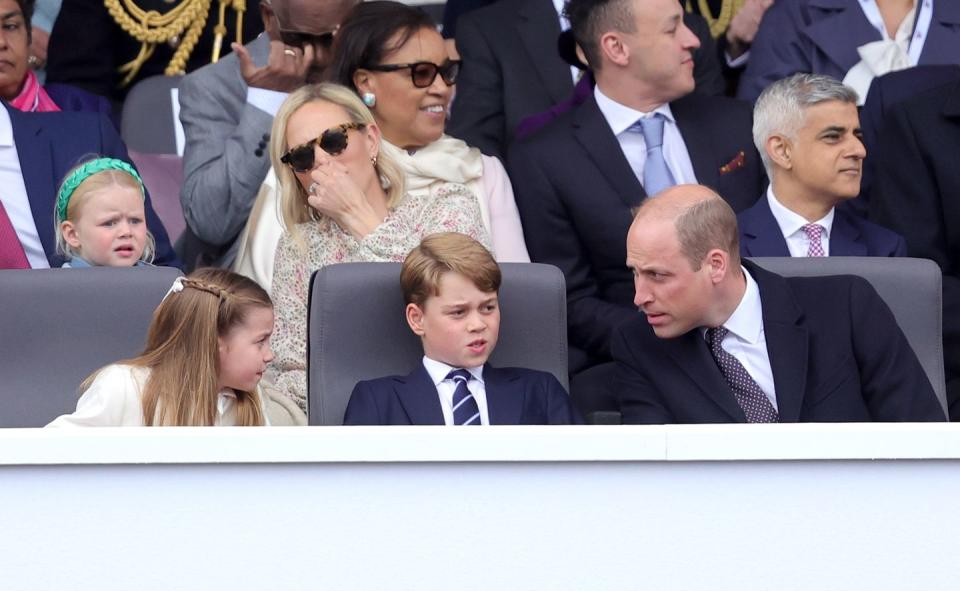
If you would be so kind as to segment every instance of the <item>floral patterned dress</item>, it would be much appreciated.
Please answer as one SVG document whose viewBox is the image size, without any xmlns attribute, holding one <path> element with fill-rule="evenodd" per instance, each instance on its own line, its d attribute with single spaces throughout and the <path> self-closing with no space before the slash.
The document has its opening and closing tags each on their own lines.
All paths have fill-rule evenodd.
<svg viewBox="0 0 960 591">
<path fill-rule="evenodd" d="M 312 274 L 325 265 L 353 262 L 402 262 L 408 253 L 427 235 L 443 232 L 458 232 L 473 237 L 490 249 L 490 240 L 483 224 L 476 196 L 463 185 L 447 182 L 428 194 L 409 195 L 391 212 L 377 229 L 359 241 L 329 218 L 297 225 L 305 251 L 291 234 L 285 233 L 279 241 L 275 257 L 272 291 L 275 313 L 275 327 L 272 341 L 275 357 L 264 379 L 295 402 L 306 412 L 307 397 L 306 378 L 306 357 L 308 289 Z"/>
</svg>

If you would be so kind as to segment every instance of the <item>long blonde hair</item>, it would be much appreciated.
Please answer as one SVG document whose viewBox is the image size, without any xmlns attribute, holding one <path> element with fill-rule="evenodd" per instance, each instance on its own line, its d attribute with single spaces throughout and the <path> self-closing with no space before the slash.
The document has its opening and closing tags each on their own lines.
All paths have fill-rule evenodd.
<svg viewBox="0 0 960 591">
<path fill-rule="evenodd" d="M 376 124 L 369 110 L 352 90 L 340 85 L 331 83 L 321 83 L 302 87 L 290 94 L 280 108 L 275 118 L 271 133 L 270 152 L 272 165 L 280 185 L 281 213 L 286 230 L 302 245 L 296 226 L 302 223 L 321 219 L 321 214 L 308 205 L 306 190 L 300 184 L 291 168 L 281 162 L 281 157 L 290 149 L 285 140 L 290 117 L 304 105 L 316 101 L 321 101 L 337 105 L 343 109 L 351 122 L 365 125 Z M 382 150 L 378 150 L 375 167 L 387 194 L 387 208 L 394 209 L 404 196 L 404 175 L 398 165 Z"/>
<path fill-rule="evenodd" d="M 243 324 L 250 309 L 258 307 L 272 308 L 270 297 L 257 283 L 241 275 L 223 269 L 203 268 L 181 279 L 184 290 L 168 295 L 155 312 L 150 326 L 144 351 L 139 357 L 118 363 L 151 369 L 141 396 L 144 426 L 214 426 L 217 409 L 219 374 L 219 337 L 225 337 L 234 327 Z M 260 426 L 265 424 L 260 393 L 256 389 L 248 392 L 235 391 L 237 398 L 236 426 Z M 87 378 L 81 386 L 81 393 L 88 389 L 98 372 Z"/>
</svg>

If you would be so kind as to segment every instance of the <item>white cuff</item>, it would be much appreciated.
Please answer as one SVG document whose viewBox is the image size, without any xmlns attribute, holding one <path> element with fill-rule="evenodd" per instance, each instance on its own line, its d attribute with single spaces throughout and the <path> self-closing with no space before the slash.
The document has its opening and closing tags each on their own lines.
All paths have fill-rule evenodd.
<svg viewBox="0 0 960 591">
<path fill-rule="evenodd" d="M 278 110 L 287 97 L 288 93 L 265 89 L 252 87 L 248 87 L 246 101 L 253 106 L 270 115 L 275 117 Z"/>
</svg>

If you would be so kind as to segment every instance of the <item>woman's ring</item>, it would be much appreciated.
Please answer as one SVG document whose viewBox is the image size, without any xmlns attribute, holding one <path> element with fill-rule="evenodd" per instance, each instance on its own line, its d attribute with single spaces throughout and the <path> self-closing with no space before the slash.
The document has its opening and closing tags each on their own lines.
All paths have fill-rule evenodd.
<svg viewBox="0 0 960 591">
<path fill-rule="evenodd" d="M 296 53 L 293 49 L 287 48 L 285 49 L 284 50 L 284 54 L 291 57 L 295 57 Z"/>
<path fill-rule="evenodd" d="M 313 182 L 309 185 L 308 189 L 308 193 L 315 195 L 316 195 L 318 187 L 319 187 L 318 183 L 314 182 Z"/>
</svg>

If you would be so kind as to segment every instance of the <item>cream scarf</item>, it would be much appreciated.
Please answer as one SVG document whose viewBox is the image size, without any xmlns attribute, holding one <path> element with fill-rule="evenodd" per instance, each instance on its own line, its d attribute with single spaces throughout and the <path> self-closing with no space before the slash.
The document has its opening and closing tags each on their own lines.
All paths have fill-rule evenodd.
<svg viewBox="0 0 960 591">
<path fill-rule="evenodd" d="M 405 174 L 405 193 L 413 195 L 430 193 L 438 185 L 443 182 L 464 184 L 478 199 L 483 225 L 491 236 L 489 209 L 482 179 L 484 165 L 481 152 L 476 148 L 469 147 L 465 142 L 444 134 L 437 140 L 411 153 L 384 140 L 381 141 L 381 150 L 395 161 Z"/>
</svg>

